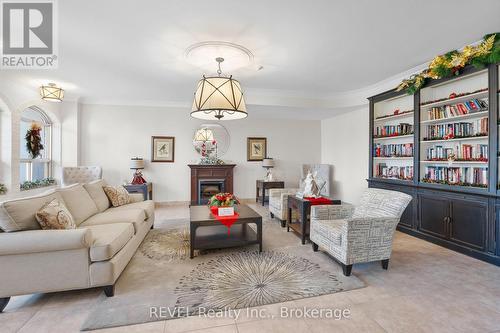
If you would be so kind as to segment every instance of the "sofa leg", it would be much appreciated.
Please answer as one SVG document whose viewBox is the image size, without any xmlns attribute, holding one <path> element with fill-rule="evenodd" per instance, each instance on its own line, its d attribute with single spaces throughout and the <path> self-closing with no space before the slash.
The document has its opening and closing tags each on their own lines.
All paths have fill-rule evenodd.
<svg viewBox="0 0 500 333">
<path fill-rule="evenodd" d="M 274 218 L 274 215 L 271 211 L 270 213 L 270 217 L 273 218 Z"/>
<path fill-rule="evenodd" d="M 110 285 L 108 286 L 104 286 L 103 288 L 104 292 L 107 297 L 113 297 L 114 295 L 114 291 L 115 287 L 114 285 Z"/>
<path fill-rule="evenodd" d="M 10 297 L 6 297 L 4 298 L 0 298 L 0 313 L 3 312 L 3 311 L 9 302 L 10 301 Z"/>
<path fill-rule="evenodd" d="M 389 259 L 383 259 L 385 260 L 381 260 L 381 264 L 383 269 L 386 270 L 388 269 L 389 261 Z"/>
<path fill-rule="evenodd" d="M 317 252 L 319 248 L 318 244 L 317 244 L 313 242 L 310 243 L 312 243 L 312 247 L 314 252 Z"/>
<path fill-rule="evenodd" d="M 150 229 L 152 229 L 150 230 L 154 229 L 154 224 L 152 224 Z"/>
<path fill-rule="evenodd" d="M 352 264 L 350 265 L 340 264 L 342 265 L 343 273 L 346 276 L 350 276 L 351 274 L 353 264 L 352 266 Z"/>
</svg>

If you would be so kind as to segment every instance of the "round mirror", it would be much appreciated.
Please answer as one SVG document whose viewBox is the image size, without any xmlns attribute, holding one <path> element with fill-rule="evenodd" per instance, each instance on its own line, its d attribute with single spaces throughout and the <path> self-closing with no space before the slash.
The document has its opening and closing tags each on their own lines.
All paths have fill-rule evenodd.
<svg viewBox="0 0 500 333">
<path fill-rule="evenodd" d="M 229 148 L 230 140 L 229 134 L 225 127 L 219 124 L 215 123 L 207 123 L 199 126 L 196 130 L 193 137 L 193 145 L 196 151 L 203 157 L 219 158 L 225 154 Z"/>
</svg>

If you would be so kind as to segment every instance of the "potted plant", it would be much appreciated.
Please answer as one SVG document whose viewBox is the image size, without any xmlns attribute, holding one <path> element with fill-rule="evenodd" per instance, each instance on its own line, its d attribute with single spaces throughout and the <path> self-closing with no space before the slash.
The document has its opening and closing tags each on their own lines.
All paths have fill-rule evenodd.
<svg viewBox="0 0 500 333">
<path fill-rule="evenodd" d="M 229 193 L 218 193 L 210 198 L 208 204 L 213 214 L 221 216 L 230 216 L 234 215 L 234 205 L 239 204 L 239 200 L 233 194 Z"/>
</svg>

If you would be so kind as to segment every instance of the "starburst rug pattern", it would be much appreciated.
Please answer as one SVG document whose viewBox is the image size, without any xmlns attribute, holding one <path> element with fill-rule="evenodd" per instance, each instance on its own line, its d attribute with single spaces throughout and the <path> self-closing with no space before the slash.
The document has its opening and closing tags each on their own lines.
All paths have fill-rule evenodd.
<svg viewBox="0 0 500 333">
<path fill-rule="evenodd" d="M 200 308 L 217 310 L 224 309 L 238 309 L 269 304 L 334 293 L 364 287 L 364 283 L 355 276 L 345 277 L 339 264 L 323 252 L 313 252 L 311 244 L 301 245 L 300 238 L 280 227 L 278 222 L 269 218 L 267 214 L 261 212 L 264 208 L 253 206 L 263 217 L 263 253 L 258 253 L 256 246 L 199 252 L 193 259 L 189 259 L 189 220 L 162 221 L 162 228 L 151 230 L 138 250 L 116 283 L 115 296 L 108 298 L 103 295 L 82 326 L 82 330 L 89 330 L 144 323 L 158 320 L 173 319 L 188 315 L 196 315 Z M 159 317 L 151 316 L 151 308 L 169 309 L 166 316 Z"/>
</svg>

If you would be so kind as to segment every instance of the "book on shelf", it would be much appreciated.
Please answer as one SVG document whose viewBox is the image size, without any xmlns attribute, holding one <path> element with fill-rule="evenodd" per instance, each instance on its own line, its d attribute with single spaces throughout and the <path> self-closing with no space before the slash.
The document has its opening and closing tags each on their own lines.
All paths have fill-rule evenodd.
<svg viewBox="0 0 500 333">
<path fill-rule="evenodd" d="M 382 137 L 386 137 L 397 136 L 413 134 L 413 125 L 408 123 L 401 123 L 397 125 L 394 125 L 378 126 L 374 128 L 374 137 L 378 138 Z"/>
<path fill-rule="evenodd" d="M 431 161 L 433 160 L 438 161 L 444 161 L 450 159 L 460 161 L 488 161 L 488 145 L 484 144 L 478 144 L 474 145 L 470 144 L 461 144 L 454 147 L 444 147 L 441 145 L 437 145 L 427 148 L 426 160 Z"/>
<path fill-rule="evenodd" d="M 413 180 L 413 166 L 389 166 L 384 163 L 380 163 L 375 165 L 375 176 L 379 178 L 389 178 L 405 180 Z"/>
<path fill-rule="evenodd" d="M 425 174 L 423 180 L 424 182 L 435 183 L 440 183 L 452 185 L 459 185 L 470 186 L 487 187 L 488 183 L 488 167 L 456 167 L 434 166 L 425 167 Z"/>
<path fill-rule="evenodd" d="M 471 99 L 471 100 L 456 104 L 433 107 L 428 111 L 428 116 L 430 120 L 436 120 L 456 117 L 482 111 L 486 111 L 488 108 L 488 103 L 486 100 L 476 99 Z"/>
<path fill-rule="evenodd" d="M 489 121 L 487 117 L 482 118 L 466 122 L 456 122 L 447 124 L 427 125 L 425 129 L 425 135 L 424 140 L 447 139 L 455 138 L 460 137 L 470 137 L 488 135 L 488 123 Z"/>
<path fill-rule="evenodd" d="M 373 156 L 378 157 L 413 157 L 413 143 L 397 144 L 387 144 L 375 143 L 373 148 L 374 150 Z"/>
</svg>

